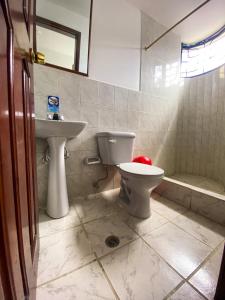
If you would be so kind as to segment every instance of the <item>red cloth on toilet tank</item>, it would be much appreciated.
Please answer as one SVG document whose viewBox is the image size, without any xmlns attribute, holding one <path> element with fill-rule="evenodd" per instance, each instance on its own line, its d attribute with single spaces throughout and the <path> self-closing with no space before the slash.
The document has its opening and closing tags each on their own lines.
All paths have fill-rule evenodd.
<svg viewBox="0 0 225 300">
<path fill-rule="evenodd" d="M 152 161 L 149 157 L 145 156 L 138 156 L 134 158 L 133 158 L 132 162 L 140 163 L 150 165 L 152 165 Z"/>
</svg>

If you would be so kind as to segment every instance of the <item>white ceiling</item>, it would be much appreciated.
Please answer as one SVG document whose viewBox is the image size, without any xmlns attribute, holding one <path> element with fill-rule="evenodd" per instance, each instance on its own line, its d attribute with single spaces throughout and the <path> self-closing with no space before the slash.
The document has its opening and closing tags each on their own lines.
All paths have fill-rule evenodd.
<svg viewBox="0 0 225 300">
<path fill-rule="evenodd" d="M 224 25 L 225 25 L 225 0 L 212 0 L 191 16 L 180 25 L 173 30 L 181 36 L 182 42 L 191 43 L 202 39 L 212 33 L 213 33 Z M 126 0 L 147 14 L 155 19 L 155 20 L 169 28 L 185 16 L 191 11 L 206 0 Z"/>
<path fill-rule="evenodd" d="M 63 0 L 65 1 L 59 0 L 48 0 L 48 1 L 61 6 L 71 11 L 75 12 L 80 15 L 87 17 L 89 17 L 90 13 L 90 6 L 91 0 Z"/>
</svg>

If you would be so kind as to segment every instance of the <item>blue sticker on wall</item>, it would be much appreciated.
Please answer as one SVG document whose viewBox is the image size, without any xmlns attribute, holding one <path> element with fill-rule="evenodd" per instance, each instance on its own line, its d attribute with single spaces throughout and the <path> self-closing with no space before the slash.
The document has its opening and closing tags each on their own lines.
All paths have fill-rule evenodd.
<svg viewBox="0 0 225 300">
<path fill-rule="evenodd" d="M 49 112 L 58 113 L 59 111 L 59 97 L 57 96 L 48 96 L 48 110 Z"/>
</svg>

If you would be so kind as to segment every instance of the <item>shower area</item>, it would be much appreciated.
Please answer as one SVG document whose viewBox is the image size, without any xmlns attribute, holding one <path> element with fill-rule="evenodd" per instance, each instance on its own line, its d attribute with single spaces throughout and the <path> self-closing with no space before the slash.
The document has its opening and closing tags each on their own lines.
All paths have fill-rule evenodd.
<svg viewBox="0 0 225 300">
<path fill-rule="evenodd" d="M 174 162 L 174 170 L 166 171 L 166 176 L 157 191 L 161 195 L 166 197 L 221 224 L 225 224 L 225 120 L 225 67 L 223 66 L 206 74 L 190 78 L 184 78 L 183 87 L 178 106 L 176 136 Z"/>
<path fill-rule="evenodd" d="M 202 75 L 191 78 L 185 78 L 183 84 L 178 106 L 176 136 L 174 156 L 174 169 L 166 170 L 166 176 L 158 190 L 161 195 L 168 198 L 221 224 L 225 225 L 225 192 L 224 188 L 225 184 L 225 106 L 225 66 L 221 67 Z"/>
<path fill-rule="evenodd" d="M 150 117 L 151 121 L 149 125 L 150 147 L 144 152 L 153 159 L 154 164 L 162 167 L 165 171 L 165 177 L 156 192 L 221 224 L 225 224 L 225 99 L 225 66 L 223 65 L 209 72 L 204 71 L 196 76 L 188 76 L 183 79 L 181 64 L 181 46 L 182 42 L 179 35 L 174 32 L 170 32 L 156 43 L 148 51 L 142 50 L 141 69 L 141 92 L 150 95 L 149 100 L 150 111 L 157 118 L 154 124 L 154 117 Z M 142 49 L 150 40 L 150 44 L 158 36 L 166 30 L 147 16 L 142 15 Z M 183 26 L 189 26 L 186 22 Z"/>
<path fill-rule="evenodd" d="M 202 189 L 220 194 L 225 196 L 224 188 L 225 182 L 225 153 L 224 149 L 225 143 L 225 69 L 224 66 L 206 74 L 191 78 L 186 78 L 185 80 L 182 99 L 180 103 L 178 114 L 176 150 L 175 173 L 171 178 L 197 187 Z"/>
<path fill-rule="evenodd" d="M 225 117 L 225 67 L 223 66 L 206 74 L 191 78 L 184 79 L 183 91 L 179 103 L 178 108 L 174 164 L 174 170 L 168 172 L 161 185 L 158 189 L 158 193 L 212 220 L 224 225 L 225 223 L 225 192 L 224 188 L 225 184 Z"/>
<path fill-rule="evenodd" d="M 208 191 L 214 192 L 225 196 L 224 188 L 225 184 L 225 106 L 225 66 L 205 74 L 192 78 L 186 78 L 184 81 L 183 95 L 179 107 L 178 115 L 177 132 L 175 172 L 171 177 L 172 178 Z"/>
</svg>

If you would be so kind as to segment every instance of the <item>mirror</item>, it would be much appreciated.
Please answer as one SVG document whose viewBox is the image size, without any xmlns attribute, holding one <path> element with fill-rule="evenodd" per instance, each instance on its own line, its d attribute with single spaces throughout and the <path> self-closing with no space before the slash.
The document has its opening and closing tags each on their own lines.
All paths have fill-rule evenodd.
<svg viewBox="0 0 225 300">
<path fill-rule="evenodd" d="M 36 39 L 35 52 L 39 52 L 45 54 L 45 65 L 61 68 L 85 75 L 88 75 L 88 65 L 91 21 L 92 5 L 92 0 L 69 0 L 65 1 L 55 0 L 36 0 Z"/>
</svg>

